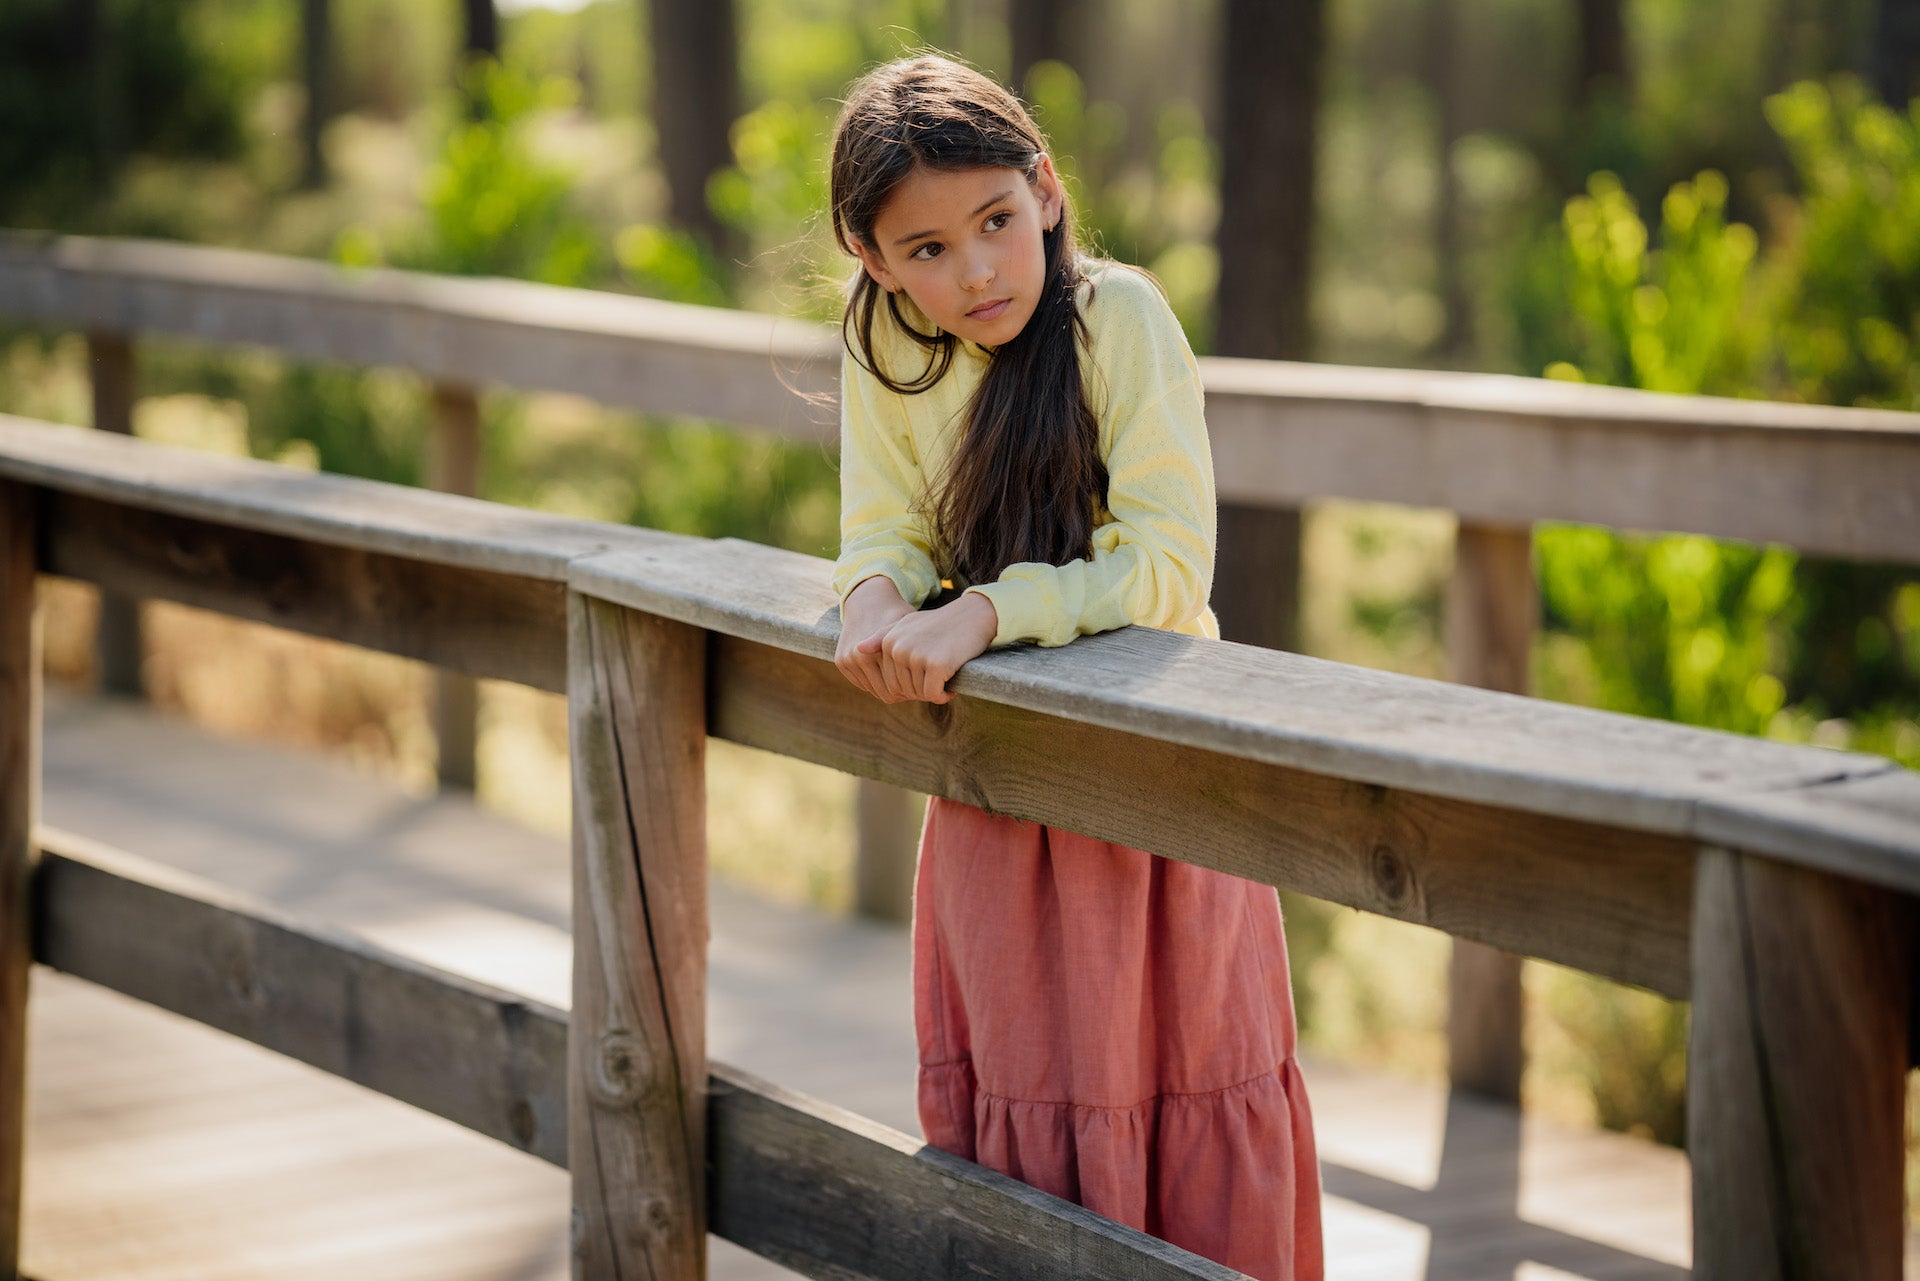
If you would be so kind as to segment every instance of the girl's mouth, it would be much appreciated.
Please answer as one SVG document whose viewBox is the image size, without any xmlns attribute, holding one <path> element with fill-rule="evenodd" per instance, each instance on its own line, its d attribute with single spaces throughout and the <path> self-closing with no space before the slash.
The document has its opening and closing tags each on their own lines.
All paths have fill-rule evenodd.
<svg viewBox="0 0 1920 1281">
<path fill-rule="evenodd" d="M 980 321 L 989 321 L 998 317 L 1010 304 L 1010 299 L 1002 299 L 992 303 L 984 305 L 968 312 L 968 317 Z"/>
</svg>

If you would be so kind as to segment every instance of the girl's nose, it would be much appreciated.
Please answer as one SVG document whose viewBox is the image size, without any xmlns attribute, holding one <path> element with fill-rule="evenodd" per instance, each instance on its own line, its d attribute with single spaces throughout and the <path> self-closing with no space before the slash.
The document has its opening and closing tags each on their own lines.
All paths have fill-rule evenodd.
<svg viewBox="0 0 1920 1281">
<path fill-rule="evenodd" d="M 983 289 L 993 280 L 994 274 L 991 262 L 986 255 L 977 255 L 967 261 L 962 277 L 962 284 L 964 288 L 975 291 Z"/>
</svg>

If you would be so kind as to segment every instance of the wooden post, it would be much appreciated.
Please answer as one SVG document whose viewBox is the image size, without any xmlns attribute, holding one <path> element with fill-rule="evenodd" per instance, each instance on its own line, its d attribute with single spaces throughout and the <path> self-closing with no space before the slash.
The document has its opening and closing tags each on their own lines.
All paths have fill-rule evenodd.
<svg viewBox="0 0 1920 1281">
<path fill-rule="evenodd" d="M 1299 510 L 1224 504 L 1220 505 L 1215 574 L 1212 597 L 1225 639 L 1288 651 L 1299 650 L 1298 610 L 1303 516 Z"/>
<path fill-rule="evenodd" d="M 473 388 L 437 383 L 433 391 L 433 412 L 425 470 L 428 488 L 443 492 L 477 497 L 480 477 L 480 424 L 478 398 Z M 434 727 L 438 752 L 437 773 L 441 786 L 472 791 L 477 779 L 476 759 L 478 684 L 471 676 L 436 668 L 432 695 Z"/>
<path fill-rule="evenodd" d="M 18 1276 L 23 1163 L 25 1066 L 28 982 L 31 965 L 30 884 L 34 852 L 32 838 L 37 805 L 40 665 L 32 489 L 19 483 L 0 482 L 0 1279 L 11 1281 Z"/>
<path fill-rule="evenodd" d="M 131 436 L 136 371 L 132 339 L 126 334 L 90 330 L 88 340 L 94 429 Z M 138 601 L 112 593 L 101 592 L 96 647 L 100 687 L 104 693 L 139 698 L 144 690 L 141 672 L 142 644 Z"/>
<path fill-rule="evenodd" d="M 1455 564 L 1447 596 L 1446 643 L 1453 681 L 1514 694 L 1529 691 L 1529 662 L 1537 611 L 1529 528 L 1484 526 L 1462 521 L 1457 531 Z M 1450 975 L 1448 1036 L 1450 1073 L 1453 1087 L 1518 1104 L 1524 1070 L 1522 962 L 1517 956 L 1473 942 L 1455 940 Z"/>
<path fill-rule="evenodd" d="M 858 780 L 856 794 L 855 909 L 861 916 L 904 924 L 912 920 L 912 893 L 917 861 L 918 840 L 924 815 L 925 798 L 908 790 L 866 779 Z"/>
<path fill-rule="evenodd" d="M 1913 921 L 1911 901 L 1876 887 L 1730 850 L 1705 847 L 1697 859 L 1692 947 L 1692 1015 L 1688 1069 L 1688 1146 L 1693 1175 L 1694 1275 L 1704 1279 L 1898 1281 L 1903 1268 L 1905 1101 Z"/>
<path fill-rule="evenodd" d="M 706 1241 L 706 1059 L 704 1029 L 708 929 L 705 830 L 705 635 L 702 630 L 570 593 L 568 608 L 569 710 L 573 781 L 573 999 L 569 1026 L 568 1149 L 573 1191 L 573 1276 L 580 1281 L 642 1276 L 677 1281 L 704 1278 Z"/>
</svg>

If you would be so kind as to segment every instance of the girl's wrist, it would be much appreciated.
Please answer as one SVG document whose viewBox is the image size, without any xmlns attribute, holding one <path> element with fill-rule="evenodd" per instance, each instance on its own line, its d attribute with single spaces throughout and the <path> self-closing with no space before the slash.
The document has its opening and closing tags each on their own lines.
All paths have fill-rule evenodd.
<svg viewBox="0 0 1920 1281">
<path fill-rule="evenodd" d="M 990 647 L 999 632 L 998 612 L 990 597 L 979 591 L 966 591 L 954 603 L 955 607 L 964 611 L 963 615 L 969 628 L 980 637 L 982 648 Z"/>
</svg>

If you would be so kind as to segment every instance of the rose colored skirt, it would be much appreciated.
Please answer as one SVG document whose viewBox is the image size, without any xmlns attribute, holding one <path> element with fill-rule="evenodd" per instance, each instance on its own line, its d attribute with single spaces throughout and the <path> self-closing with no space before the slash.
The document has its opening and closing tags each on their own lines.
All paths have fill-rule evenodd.
<svg viewBox="0 0 1920 1281">
<path fill-rule="evenodd" d="M 1295 1059 L 1295 1030 L 1285 945 L 1276 891 L 1247 880 L 937 798 L 929 806 L 916 875 L 913 951 L 919 1113 L 927 1142 L 1266 1281 L 1320 1281 L 1323 1275 L 1319 1177 L 1306 1092 Z"/>
</svg>

